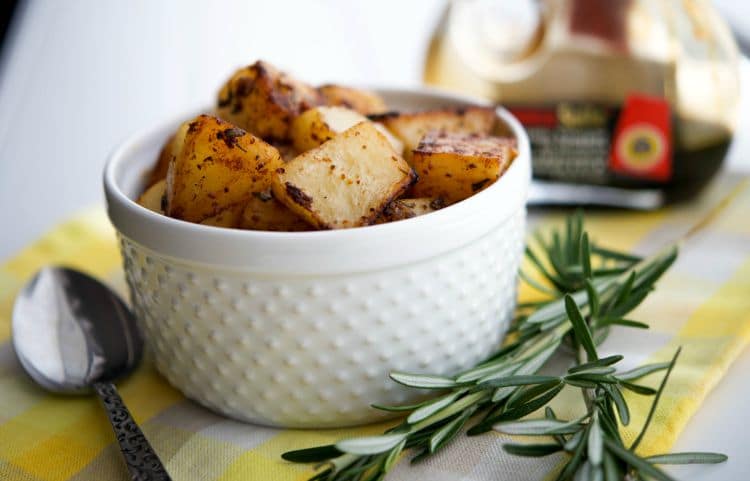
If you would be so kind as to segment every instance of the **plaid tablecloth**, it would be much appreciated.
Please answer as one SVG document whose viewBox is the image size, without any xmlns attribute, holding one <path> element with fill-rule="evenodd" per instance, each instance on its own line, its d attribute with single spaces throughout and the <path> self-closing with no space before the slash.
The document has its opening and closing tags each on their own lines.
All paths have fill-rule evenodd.
<svg viewBox="0 0 750 481">
<path fill-rule="evenodd" d="M 684 350 L 642 449 L 644 453 L 667 452 L 691 416 L 750 339 L 750 181 L 725 176 L 696 201 L 651 213 L 630 213 L 610 211 L 587 213 L 587 226 L 595 239 L 607 245 L 646 254 L 677 238 L 718 205 L 713 222 L 685 245 L 675 266 L 660 283 L 657 291 L 630 317 L 651 323 L 651 330 L 614 329 L 601 353 L 623 353 L 630 365 L 669 359 L 679 345 Z M 128 479 L 110 428 L 97 400 L 92 397 L 62 397 L 48 394 L 32 383 L 23 373 L 10 344 L 10 320 L 13 301 L 18 290 L 38 268 L 55 262 L 79 268 L 107 281 L 124 293 L 124 284 L 114 234 L 101 208 L 62 224 L 0 267 L 0 479 L 9 481 L 108 480 Z M 232 421 L 196 405 L 167 384 L 147 360 L 136 373 L 119 384 L 122 395 L 175 480 L 303 480 L 312 473 L 309 467 L 284 463 L 279 456 L 285 451 L 325 443 L 344 437 L 381 432 L 383 425 L 341 430 L 300 431 L 271 429 Z M 461 438 L 437 456 L 413 467 L 402 461 L 388 480 L 539 480 L 560 461 L 559 457 L 528 459 L 509 456 L 500 449 L 507 437 L 493 433 L 473 438 Z M 631 437 L 643 422 L 650 398 L 632 397 L 633 419 L 624 436 Z M 554 406 L 563 417 L 580 403 L 575 393 L 563 393 Z M 534 214 L 532 225 L 558 221 L 563 214 Z M 659 379 L 655 374 L 648 382 L 655 385 Z M 532 294 L 522 289 L 521 297 Z"/>
</svg>

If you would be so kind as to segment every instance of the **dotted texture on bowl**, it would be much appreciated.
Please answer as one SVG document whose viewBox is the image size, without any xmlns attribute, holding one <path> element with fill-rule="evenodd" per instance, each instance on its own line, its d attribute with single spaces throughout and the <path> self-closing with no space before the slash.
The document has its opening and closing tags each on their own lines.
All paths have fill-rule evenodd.
<svg viewBox="0 0 750 481">
<path fill-rule="evenodd" d="M 422 394 L 402 387 L 387 378 L 390 370 L 452 374 L 475 364 L 499 346 L 515 307 L 517 273 L 522 253 L 525 211 L 521 210 L 490 233 L 448 253 L 413 264 L 383 270 L 332 276 L 300 277 L 227 270 L 159 255 L 121 236 L 125 271 L 134 307 L 159 371 L 177 388 L 202 405 L 239 420 L 288 427 L 338 427 L 380 420 L 387 415 L 370 407 L 370 403 L 397 404 L 412 401 Z"/>
</svg>

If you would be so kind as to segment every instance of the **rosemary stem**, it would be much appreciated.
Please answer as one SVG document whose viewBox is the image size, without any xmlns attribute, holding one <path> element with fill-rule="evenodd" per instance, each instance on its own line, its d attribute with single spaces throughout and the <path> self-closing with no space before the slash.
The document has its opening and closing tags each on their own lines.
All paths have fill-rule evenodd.
<svg viewBox="0 0 750 481">
<path fill-rule="evenodd" d="M 640 480 L 645 476 L 666 481 L 672 479 L 655 464 L 722 462 L 727 457 L 714 453 L 681 453 L 661 455 L 653 459 L 640 457 L 635 452 L 652 420 L 679 351 L 668 365 L 657 363 L 620 373 L 614 366 L 623 356 L 599 357 L 596 344 L 606 337 L 610 326 L 648 327 L 643 323 L 627 319 L 626 315 L 637 307 L 653 289 L 656 282 L 675 260 L 680 241 L 668 245 L 646 258 L 593 245 L 583 227 L 583 218 L 580 212 L 568 218 L 566 233 L 554 232 L 551 241 L 536 237 L 545 256 L 537 256 L 527 248 L 527 254 L 550 286 L 541 290 L 554 298 L 520 310 L 510 331 L 508 344 L 476 366 L 450 377 L 402 373 L 392 373 L 393 380 L 414 388 L 448 389 L 432 398 L 412 406 L 380 407 L 389 411 L 412 412 L 403 423 L 379 436 L 348 439 L 331 445 L 285 453 L 284 459 L 297 462 L 322 462 L 326 469 L 311 478 L 320 481 L 345 481 L 382 480 L 405 450 L 419 451 L 412 462 L 431 456 L 454 439 L 475 413 L 482 416 L 466 433 L 476 436 L 492 429 L 510 434 L 553 437 L 557 444 L 505 444 L 506 452 L 524 456 L 545 456 L 562 450 L 571 454 L 559 479 L 619 479 Z M 627 449 L 619 433 L 618 416 L 623 426 L 629 423 L 630 411 L 620 389 L 626 389 L 641 394 L 655 394 L 649 414 L 635 442 Z M 585 415 L 572 421 L 558 419 L 549 404 L 567 385 L 580 389 Z M 556 353 L 563 351 L 574 363 L 563 376 L 545 376 L 538 372 Z M 667 369 L 658 391 L 630 382 L 651 372 Z M 546 406 L 543 419 L 525 419 L 528 415 Z M 698 223 L 688 236 L 700 230 L 705 224 Z"/>
<path fill-rule="evenodd" d="M 581 394 L 588 412 L 593 412 L 593 399 L 592 390 L 588 388 L 581 388 Z M 584 363 L 585 355 L 585 350 L 581 346 L 576 352 L 576 364 L 580 365 Z"/>
</svg>

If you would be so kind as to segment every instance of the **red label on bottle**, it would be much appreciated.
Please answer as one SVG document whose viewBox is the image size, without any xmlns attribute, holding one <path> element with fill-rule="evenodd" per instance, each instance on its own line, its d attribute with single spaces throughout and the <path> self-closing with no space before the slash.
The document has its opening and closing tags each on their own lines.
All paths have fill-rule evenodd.
<svg viewBox="0 0 750 481">
<path fill-rule="evenodd" d="M 663 99 L 651 96 L 633 94 L 626 98 L 615 128 L 609 158 L 609 167 L 612 172 L 629 177 L 659 181 L 668 181 L 672 176 L 671 127 L 669 104 Z"/>
<path fill-rule="evenodd" d="M 526 127 L 541 127 L 554 128 L 558 126 L 558 117 L 556 112 L 554 109 L 544 108 L 523 108 L 519 107 L 515 108 L 511 107 L 510 110 L 515 117 Z"/>
</svg>

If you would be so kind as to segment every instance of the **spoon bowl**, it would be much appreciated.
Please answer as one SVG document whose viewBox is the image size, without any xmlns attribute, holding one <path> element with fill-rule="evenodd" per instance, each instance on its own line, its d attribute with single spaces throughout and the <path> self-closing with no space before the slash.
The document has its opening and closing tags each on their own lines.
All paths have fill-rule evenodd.
<svg viewBox="0 0 750 481">
<path fill-rule="evenodd" d="M 121 299 L 106 286 L 86 274 L 64 267 L 48 267 L 39 271 L 20 293 L 15 303 L 13 313 L 13 344 L 19 360 L 28 374 L 47 390 L 58 393 L 84 393 L 89 391 L 96 382 L 112 381 L 128 374 L 137 366 L 143 352 L 143 339 L 133 315 Z"/>
</svg>

